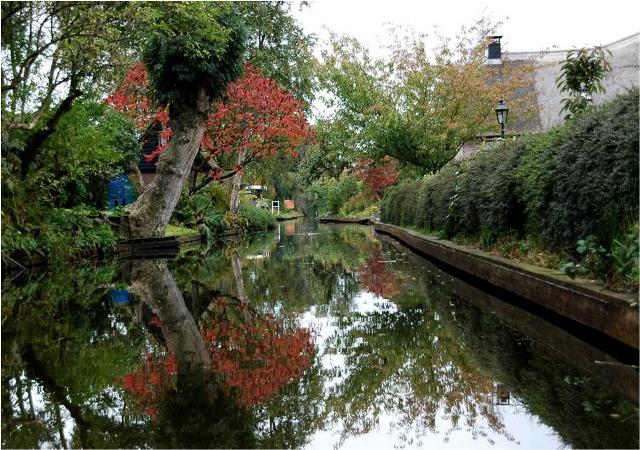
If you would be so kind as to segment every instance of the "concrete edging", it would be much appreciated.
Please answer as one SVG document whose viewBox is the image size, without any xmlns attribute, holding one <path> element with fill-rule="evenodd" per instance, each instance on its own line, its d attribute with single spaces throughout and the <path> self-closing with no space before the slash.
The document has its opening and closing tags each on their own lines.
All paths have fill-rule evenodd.
<svg viewBox="0 0 640 450">
<path fill-rule="evenodd" d="M 411 249 L 433 257 L 447 264 L 524 298 L 547 309 L 615 339 L 638 350 L 639 329 L 638 310 L 631 307 L 633 296 L 608 291 L 596 283 L 585 280 L 572 280 L 558 271 L 521 263 L 495 256 L 479 250 L 455 244 L 450 241 L 425 235 L 397 226 L 374 221 L 374 231 L 389 235 L 398 240 Z"/>
</svg>

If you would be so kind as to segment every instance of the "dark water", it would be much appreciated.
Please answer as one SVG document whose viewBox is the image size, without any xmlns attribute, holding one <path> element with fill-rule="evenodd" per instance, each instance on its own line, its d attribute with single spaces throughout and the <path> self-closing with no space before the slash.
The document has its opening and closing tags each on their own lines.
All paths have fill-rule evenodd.
<svg viewBox="0 0 640 450">
<path fill-rule="evenodd" d="M 478 448 L 638 447 L 637 372 L 583 341 L 444 272 L 395 243 L 375 236 L 368 227 L 320 224 L 301 221 L 283 223 L 276 232 L 223 246 L 203 255 L 201 248 L 186 252 L 174 261 L 136 261 L 70 269 L 2 282 L 2 447 L 191 447 L 428 448 L 437 447 Z"/>
</svg>

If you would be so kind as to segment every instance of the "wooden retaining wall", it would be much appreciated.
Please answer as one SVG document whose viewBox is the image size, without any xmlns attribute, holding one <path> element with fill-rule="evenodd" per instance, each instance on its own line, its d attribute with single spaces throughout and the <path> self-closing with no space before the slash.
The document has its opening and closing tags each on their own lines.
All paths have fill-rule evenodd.
<svg viewBox="0 0 640 450">
<path fill-rule="evenodd" d="M 354 224 L 358 224 L 369 225 L 371 222 L 369 218 L 364 218 L 360 219 L 356 218 L 345 218 L 337 216 L 329 216 L 325 217 L 321 217 L 317 219 L 321 223 L 337 223 Z"/>
<path fill-rule="evenodd" d="M 478 278 L 492 285 L 513 293 L 546 309 L 576 322 L 634 348 L 639 349 L 639 330 L 638 309 L 630 304 L 636 300 L 636 296 L 617 293 L 607 290 L 597 283 L 584 280 L 573 280 L 557 271 L 512 261 L 505 258 L 497 257 L 473 248 L 458 245 L 446 240 L 427 236 L 398 226 L 376 222 L 374 228 L 376 232 L 386 234 L 398 240 L 410 248 Z"/>
<path fill-rule="evenodd" d="M 173 258 L 177 256 L 181 248 L 202 244 L 203 236 L 199 235 L 192 235 L 190 236 L 177 236 L 153 238 L 144 238 L 124 240 L 118 243 L 118 258 L 123 259 L 158 258 Z M 216 238 L 223 239 L 231 237 L 235 237 L 243 234 L 243 229 L 232 229 L 216 235 Z"/>
</svg>

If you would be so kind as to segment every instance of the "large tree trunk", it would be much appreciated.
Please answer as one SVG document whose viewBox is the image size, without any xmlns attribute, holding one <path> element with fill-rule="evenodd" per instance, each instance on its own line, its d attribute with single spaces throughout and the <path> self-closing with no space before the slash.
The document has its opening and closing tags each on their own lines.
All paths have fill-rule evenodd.
<svg viewBox="0 0 640 450">
<path fill-rule="evenodd" d="M 232 187 L 230 199 L 230 211 L 235 214 L 237 214 L 239 210 L 240 202 L 240 193 L 242 180 L 243 176 L 242 173 L 242 169 L 241 171 L 236 172 L 233 178 L 232 183 Z M 245 151 L 243 150 L 238 152 L 238 165 L 240 166 L 244 163 Z"/>
<path fill-rule="evenodd" d="M 178 201 L 184 184 L 188 176 L 199 147 L 206 125 L 206 116 L 209 105 L 209 99 L 204 90 L 200 88 L 195 106 L 177 105 L 172 105 L 171 110 L 172 119 L 170 123 L 173 134 L 169 143 L 159 158 L 157 173 L 153 181 L 138 198 L 129 211 L 129 219 L 127 227 L 121 231 L 123 238 L 133 238 L 163 236 L 167 225 Z"/>
</svg>

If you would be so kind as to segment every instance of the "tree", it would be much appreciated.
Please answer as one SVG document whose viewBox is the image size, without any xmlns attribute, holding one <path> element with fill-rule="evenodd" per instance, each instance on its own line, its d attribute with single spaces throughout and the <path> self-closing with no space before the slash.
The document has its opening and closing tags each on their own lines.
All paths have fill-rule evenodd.
<svg viewBox="0 0 640 450">
<path fill-rule="evenodd" d="M 311 131 L 308 125 L 301 103 L 288 92 L 278 86 L 276 82 L 264 76 L 256 69 L 247 64 L 244 77 L 230 85 L 224 99 L 214 105 L 214 110 L 207 122 L 207 130 L 202 146 L 213 168 L 208 177 L 202 182 L 201 187 L 210 181 L 233 173 L 233 181 L 230 208 L 233 213 L 237 213 L 239 206 L 239 195 L 243 168 L 253 160 L 273 156 L 281 152 L 297 156 L 297 148 L 311 136 Z M 220 163 L 221 157 L 232 152 L 236 158 L 235 167 L 223 174 L 223 168 Z"/>
<path fill-rule="evenodd" d="M 153 101 L 160 108 L 169 108 L 169 124 L 172 134 L 172 138 L 160 156 L 156 177 L 129 210 L 129 226 L 123 233 L 129 237 L 141 237 L 162 235 L 170 219 L 203 137 L 210 106 L 226 90 L 226 85 L 240 74 L 244 42 L 240 24 L 234 18 L 233 5 L 219 3 L 174 3 L 170 9 L 166 5 L 146 4 L 147 20 L 152 23 L 143 54 L 143 60 L 148 72 Z"/>
<path fill-rule="evenodd" d="M 329 94 L 325 100 L 330 113 L 321 121 L 323 133 L 318 140 L 322 153 L 336 154 L 338 162 L 352 164 L 362 157 L 377 159 L 386 156 L 396 158 L 404 169 L 412 168 L 424 173 L 437 170 L 455 155 L 464 142 L 475 138 L 477 134 L 496 126 L 491 119 L 495 102 L 501 98 L 509 98 L 514 114 L 525 115 L 530 94 L 521 95 L 531 83 L 532 64 L 514 65 L 504 64 L 500 70 L 486 64 L 485 53 L 487 37 L 492 34 L 492 26 L 481 20 L 474 27 L 464 30 L 455 42 L 445 40 L 441 42 L 434 55 L 430 56 L 425 44 L 426 36 L 408 33 L 391 44 L 385 57 L 373 58 L 366 47 L 351 37 L 332 35 L 330 48 L 323 52 L 324 62 L 320 70 L 320 84 Z M 402 36 L 401 32 L 394 30 L 396 35 Z"/>
<path fill-rule="evenodd" d="M 278 155 L 286 155 L 297 157 L 297 148 L 311 137 L 311 130 L 306 120 L 302 103 L 272 80 L 263 76 L 257 69 L 246 64 L 244 77 L 229 85 L 223 98 L 212 105 L 212 110 L 207 119 L 205 132 L 200 143 L 201 153 L 205 156 L 196 169 L 201 169 L 206 165 L 209 171 L 200 184 L 192 186 L 191 193 L 197 192 L 213 181 L 220 181 L 234 177 L 231 210 L 237 212 L 240 186 L 244 168 L 253 161 Z M 162 125 L 157 148 L 149 157 L 154 157 L 164 152 L 173 134 L 167 109 L 156 109 L 149 101 L 147 95 L 148 83 L 146 71 L 141 64 L 136 64 L 128 72 L 122 84 L 107 100 L 113 108 L 124 113 L 138 124 L 141 131 L 147 129 L 150 123 L 157 121 Z"/>
<path fill-rule="evenodd" d="M 247 30 L 247 60 L 267 77 L 272 79 L 289 92 L 304 105 L 305 112 L 309 112 L 314 96 L 315 85 L 314 80 L 315 59 L 312 53 L 312 49 L 315 43 L 315 37 L 304 33 L 301 27 L 291 15 L 291 3 L 278 1 L 261 1 L 259 2 L 245 2 L 241 3 L 244 22 Z"/>
<path fill-rule="evenodd" d="M 105 2 L 2 2 L 2 92 L 1 96 L 2 112 L 3 154 L 12 153 L 20 157 L 20 172 L 23 177 L 28 173 L 31 165 L 39 154 L 46 139 L 56 131 L 63 116 L 70 111 L 74 100 L 84 96 L 98 95 L 108 89 L 130 63 L 131 34 L 126 21 L 135 9 L 126 4 Z"/>
<path fill-rule="evenodd" d="M 365 185 L 367 190 L 367 194 L 376 199 L 380 199 L 388 187 L 394 184 L 398 180 L 397 160 L 390 157 L 384 157 L 377 161 L 370 159 L 362 159 L 357 161 L 355 168 L 355 174 Z"/>
<path fill-rule="evenodd" d="M 561 66 L 560 76 L 556 80 L 556 84 L 561 93 L 566 93 L 570 96 L 562 100 L 563 107 L 561 113 L 567 111 L 566 119 L 585 109 L 588 105 L 594 93 L 605 93 L 603 80 L 607 72 L 611 71 L 611 66 L 606 59 L 606 53 L 611 53 L 600 47 L 590 49 L 582 48 L 578 50 L 568 51 L 565 61 Z"/>
</svg>

